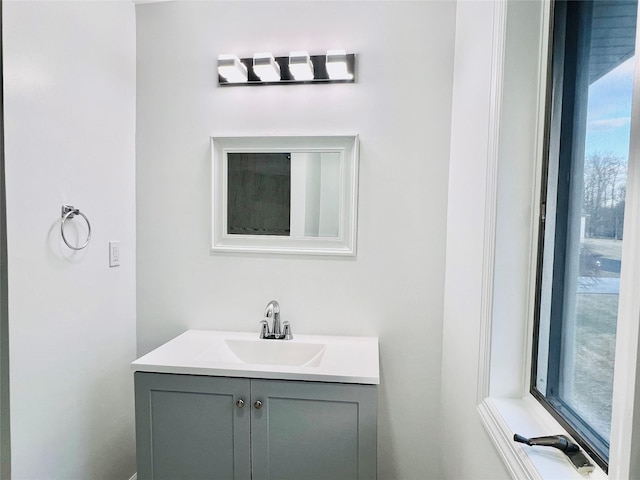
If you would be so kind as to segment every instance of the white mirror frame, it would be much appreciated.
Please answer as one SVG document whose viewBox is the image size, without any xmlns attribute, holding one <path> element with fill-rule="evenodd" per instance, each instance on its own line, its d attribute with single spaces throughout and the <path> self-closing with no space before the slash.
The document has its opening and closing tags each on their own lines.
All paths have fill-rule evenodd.
<svg viewBox="0 0 640 480">
<path fill-rule="evenodd" d="M 343 256 L 356 256 L 359 145 L 357 135 L 339 135 L 337 136 L 268 136 L 256 137 L 244 136 L 211 138 L 212 152 L 212 252 L 241 252 Z M 227 234 L 227 153 L 263 153 L 284 151 L 293 153 L 300 152 L 328 152 L 340 154 L 340 188 L 338 237 L 288 237 L 264 235 L 249 235 Z"/>
</svg>

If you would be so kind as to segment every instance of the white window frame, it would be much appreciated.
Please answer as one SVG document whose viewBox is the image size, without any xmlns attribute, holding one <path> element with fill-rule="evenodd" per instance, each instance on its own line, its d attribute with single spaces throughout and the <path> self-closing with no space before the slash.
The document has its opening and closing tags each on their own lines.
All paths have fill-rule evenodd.
<svg viewBox="0 0 640 480">
<path fill-rule="evenodd" d="M 533 436 L 566 433 L 557 421 L 529 394 L 531 366 L 540 191 L 545 129 L 551 0 L 544 0 L 538 4 L 540 16 L 534 32 L 519 28 L 517 22 L 533 22 L 530 17 L 517 12 L 532 2 L 494 1 L 493 55 L 487 178 L 487 197 L 484 222 L 483 275 L 477 402 L 480 418 L 514 479 L 585 479 L 569 463 L 562 453 L 547 449 L 527 447 L 513 441 L 513 433 Z M 589 480 L 640 478 L 640 458 L 631 454 L 640 450 L 640 437 L 633 435 L 634 427 L 640 433 L 640 391 L 638 350 L 640 309 L 640 285 L 640 249 L 632 247 L 640 244 L 640 74 L 637 61 L 635 71 L 627 191 L 615 364 L 612 427 L 608 475 L 597 466 Z M 531 47 L 537 48 L 536 75 L 531 76 L 530 83 L 523 85 L 522 67 L 513 58 L 530 58 Z M 523 227 L 522 216 L 527 216 L 529 228 Z"/>
</svg>

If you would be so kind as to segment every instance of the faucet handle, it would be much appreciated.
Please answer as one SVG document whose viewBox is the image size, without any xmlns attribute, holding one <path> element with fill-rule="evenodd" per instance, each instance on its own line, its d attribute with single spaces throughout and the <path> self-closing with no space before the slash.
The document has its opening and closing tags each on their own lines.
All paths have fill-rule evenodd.
<svg viewBox="0 0 640 480">
<path fill-rule="evenodd" d="M 289 340 L 293 339 L 293 336 L 291 330 L 290 322 L 288 321 L 284 321 L 282 325 L 283 328 L 282 333 L 283 337 L 281 337 L 285 340 Z"/>
<path fill-rule="evenodd" d="M 263 339 L 268 337 L 270 333 L 268 323 L 266 319 L 264 319 L 260 321 L 260 336 L 259 338 Z"/>
</svg>

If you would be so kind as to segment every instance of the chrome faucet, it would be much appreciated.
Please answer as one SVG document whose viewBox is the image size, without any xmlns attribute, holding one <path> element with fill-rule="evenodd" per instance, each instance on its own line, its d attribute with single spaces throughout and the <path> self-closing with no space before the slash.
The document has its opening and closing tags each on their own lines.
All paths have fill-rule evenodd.
<svg viewBox="0 0 640 480">
<path fill-rule="evenodd" d="M 278 301 L 272 300 L 267 304 L 264 315 L 265 318 L 260 322 L 261 326 L 260 337 L 262 339 L 276 339 L 289 340 L 293 338 L 291 331 L 290 325 L 288 321 L 283 322 L 281 327 L 280 318 L 280 307 Z M 272 327 L 269 329 L 268 319 L 272 317 Z"/>
<path fill-rule="evenodd" d="M 278 301 L 272 300 L 267 304 L 264 315 L 265 319 L 272 317 L 273 321 L 272 324 L 271 333 L 275 336 L 281 335 L 280 314 L 280 307 Z"/>
</svg>

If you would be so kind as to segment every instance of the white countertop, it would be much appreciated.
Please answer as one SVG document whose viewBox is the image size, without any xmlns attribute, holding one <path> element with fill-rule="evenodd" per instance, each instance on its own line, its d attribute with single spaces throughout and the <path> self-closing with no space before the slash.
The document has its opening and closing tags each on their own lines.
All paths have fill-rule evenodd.
<svg viewBox="0 0 640 480">
<path fill-rule="evenodd" d="M 259 333 L 198 330 L 189 330 L 131 363 L 133 371 L 182 374 L 312 381 L 367 384 L 379 384 L 379 354 L 377 337 L 303 335 L 294 334 L 293 340 L 266 340 L 257 338 Z M 280 348 L 302 350 L 312 345 L 322 347 L 322 351 L 315 358 L 303 365 L 292 365 L 249 363 L 240 359 L 230 348 L 233 342 L 240 343 L 243 347 L 260 351 L 266 347 L 271 350 Z"/>
</svg>

